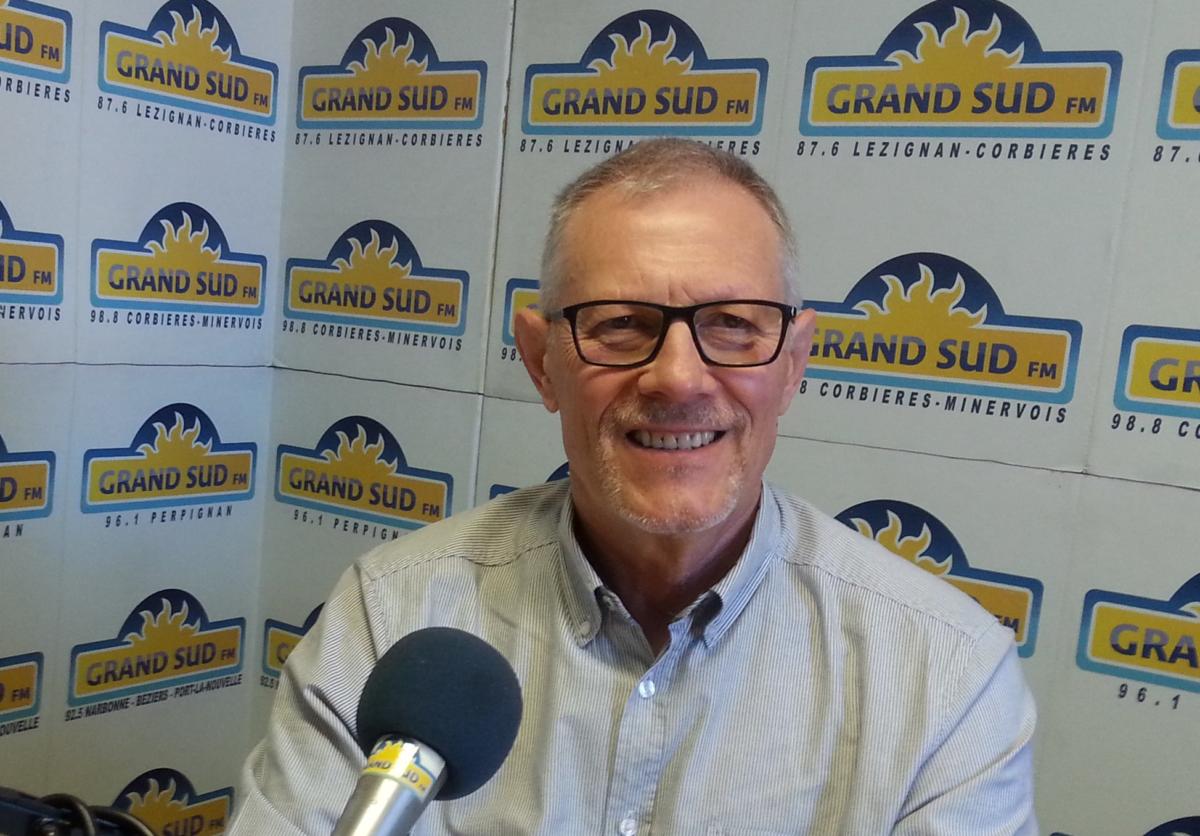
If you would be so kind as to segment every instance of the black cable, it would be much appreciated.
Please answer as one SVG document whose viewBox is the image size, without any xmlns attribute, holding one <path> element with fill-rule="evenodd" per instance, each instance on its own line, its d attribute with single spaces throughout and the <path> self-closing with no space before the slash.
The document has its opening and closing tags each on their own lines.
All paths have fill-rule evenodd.
<svg viewBox="0 0 1200 836">
<path fill-rule="evenodd" d="M 97 820 L 118 826 L 122 833 L 131 833 L 137 836 L 158 836 L 140 820 L 127 812 L 111 807 L 93 806 L 89 808 Z"/>
<path fill-rule="evenodd" d="M 76 796 L 64 793 L 56 793 L 39 798 L 42 803 L 63 810 L 67 810 L 74 814 L 78 821 L 75 825 L 82 829 L 85 836 L 98 836 L 95 817 L 84 802 Z"/>
</svg>

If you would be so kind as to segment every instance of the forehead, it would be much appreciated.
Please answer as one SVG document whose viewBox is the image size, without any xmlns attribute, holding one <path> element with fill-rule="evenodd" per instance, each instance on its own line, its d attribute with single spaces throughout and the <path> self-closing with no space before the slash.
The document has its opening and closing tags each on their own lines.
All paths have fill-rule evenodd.
<svg viewBox="0 0 1200 836">
<path fill-rule="evenodd" d="M 750 192 L 734 182 L 708 175 L 648 193 L 630 194 L 615 186 L 604 187 L 582 201 L 564 228 L 565 303 L 593 298 L 635 298 L 678 304 L 724 298 L 782 298 L 783 286 L 781 236 L 767 211 Z"/>
</svg>

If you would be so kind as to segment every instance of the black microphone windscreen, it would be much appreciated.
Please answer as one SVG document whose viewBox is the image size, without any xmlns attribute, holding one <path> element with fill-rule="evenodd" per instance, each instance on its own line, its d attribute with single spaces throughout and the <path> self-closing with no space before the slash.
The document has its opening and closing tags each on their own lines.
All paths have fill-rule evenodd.
<svg viewBox="0 0 1200 836">
<path fill-rule="evenodd" d="M 444 627 L 429 627 L 405 635 L 383 654 L 364 686 L 357 713 L 357 741 L 366 755 L 381 737 L 391 735 L 412 739 L 430 747 L 446 761 L 446 781 L 436 797 L 447 800 L 462 797 L 481 787 L 498 769 L 514 743 L 522 712 L 521 688 L 509 663 L 490 644 L 465 631 Z"/>
</svg>

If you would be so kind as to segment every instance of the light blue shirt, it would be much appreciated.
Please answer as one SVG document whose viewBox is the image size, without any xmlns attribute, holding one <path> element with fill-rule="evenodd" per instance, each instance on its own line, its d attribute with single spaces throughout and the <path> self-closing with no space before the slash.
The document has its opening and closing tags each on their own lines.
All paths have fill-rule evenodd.
<svg viewBox="0 0 1200 836">
<path fill-rule="evenodd" d="M 764 488 L 750 543 L 734 569 L 671 624 L 669 645 L 656 657 L 618 598 L 601 584 L 573 537 L 571 504 L 565 482 L 519 491 L 375 549 L 343 576 L 309 635 L 293 651 L 284 670 L 266 739 L 250 755 L 244 773 L 232 834 L 328 834 L 351 792 L 365 759 L 351 737 L 358 697 L 375 660 L 402 635 L 430 625 L 467 629 L 494 645 L 512 663 L 522 687 L 525 711 L 513 751 L 493 779 L 473 795 L 429 807 L 414 834 L 720 834 L 752 836 L 771 834 L 1034 834 L 1031 748 L 1036 712 L 1017 660 L 1012 633 L 965 595 L 793 497 Z"/>
</svg>

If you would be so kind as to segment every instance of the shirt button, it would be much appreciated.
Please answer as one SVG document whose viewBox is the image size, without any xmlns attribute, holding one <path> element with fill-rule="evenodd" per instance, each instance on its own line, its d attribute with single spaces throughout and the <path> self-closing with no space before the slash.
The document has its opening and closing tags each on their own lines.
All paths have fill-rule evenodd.
<svg viewBox="0 0 1200 836">
<path fill-rule="evenodd" d="M 635 836 L 637 829 L 637 823 L 635 819 L 631 817 L 627 817 L 620 822 L 618 829 L 620 836 Z"/>
<path fill-rule="evenodd" d="M 650 679 L 645 679 L 640 682 L 638 686 L 638 692 L 641 697 L 647 699 L 653 697 L 656 691 L 656 687 L 654 681 Z"/>
<path fill-rule="evenodd" d="M 580 633 L 585 636 L 589 633 L 591 629 L 591 625 L 589 621 L 585 619 L 581 621 L 579 625 Z"/>
</svg>

